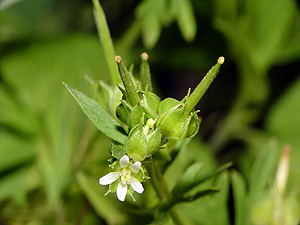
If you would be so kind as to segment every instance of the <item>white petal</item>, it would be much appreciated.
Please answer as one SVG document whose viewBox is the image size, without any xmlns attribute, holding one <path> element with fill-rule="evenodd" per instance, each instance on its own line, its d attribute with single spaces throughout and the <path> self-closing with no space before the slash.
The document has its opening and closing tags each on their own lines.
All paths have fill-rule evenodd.
<svg viewBox="0 0 300 225">
<path fill-rule="evenodd" d="M 139 170 L 141 166 L 141 162 L 138 161 L 134 163 L 134 164 L 130 166 L 131 171 L 135 173 Z"/>
<path fill-rule="evenodd" d="M 121 168 L 127 167 L 129 164 L 129 157 L 126 155 L 125 155 L 120 159 L 120 163 L 119 161 Z"/>
<path fill-rule="evenodd" d="M 144 191 L 144 189 L 142 185 L 136 178 L 132 177 L 131 178 L 130 184 L 134 191 L 135 191 L 140 194 Z"/>
<path fill-rule="evenodd" d="M 120 182 L 117 188 L 117 196 L 120 201 L 124 201 L 127 193 L 127 184 L 122 184 L 124 183 Z"/>
<path fill-rule="evenodd" d="M 104 176 L 99 179 L 99 184 L 103 185 L 107 185 L 112 183 L 118 179 L 119 177 L 119 172 L 112 172 Z"/>
</svg>

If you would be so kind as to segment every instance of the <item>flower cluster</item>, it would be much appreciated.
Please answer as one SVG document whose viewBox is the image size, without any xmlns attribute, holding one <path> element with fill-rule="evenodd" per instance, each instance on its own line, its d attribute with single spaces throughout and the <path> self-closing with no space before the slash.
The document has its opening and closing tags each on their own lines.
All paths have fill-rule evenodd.
<svg viewBox="0 0 300 225">
<path fill-rule="evenodd" d="M 219 58 L 216 65 L 212 68 L 191 94 L 189 90 L 187 95 L 180 101 L 171 98 L 167 98 L 161 101 L 159 97 L 152 92 L 152 88 L 150 70 L 147 61 L 149 57 L 146 53 L 141 54 L 142 61 L 140 82 L 136 81 L 124 65 L 120 56 L 116 56 L 115 60 L 118 66 L 120 76 L 124 87 L 118 86 L 123 95 L 120 103 L 116 108 L 116 117 L 120 123 L 127 132 L 127 140 L 125 145 L 115 145 L 111 156 L 117 159 L 111 166 L 112 172 L 100 178 L 99 183 L 102 185 L 109 185 L 109 189 L 107 193 L 113 192 L 117 192 L 117 196 L 120 201 L 124 201 L 127 193 L 134 199 L 132 195 L 134 191 L 141 194 L 144 190 L 141 182 L 144 181 L 145 169 L 141 162 L 155 153 L 166 143 L 170 142 L 174 143 L 185 138 L 189 138 L 196 135 L 200 126 L 200 121 L 197 115 L 199 111 L 195 111 L 195 107 L 217 74 L 220 66 L 224 61 L 223 57 Z"/>
</svg>

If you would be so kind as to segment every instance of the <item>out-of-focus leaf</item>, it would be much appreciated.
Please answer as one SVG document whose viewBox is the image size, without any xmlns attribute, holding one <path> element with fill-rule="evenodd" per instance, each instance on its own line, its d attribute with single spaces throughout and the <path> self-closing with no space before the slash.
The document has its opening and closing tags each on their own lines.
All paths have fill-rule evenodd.
<svg viewBox="0 0 300 225">
<path fill-rule="evenodd" d="M 271 109 L 270 113 L 267 117 L 266 126 L 267 130 L 272 134 L 278 135 L 278 136 L 286 139 L 292 141 L 291 145 L 292 144 L 299 142 L 299 137 L 300 133 L 299 129 L 300 125 L 300 121 L 299 117 L 300 113 L 300 78 L 298 78 L 287 91 L 276 103 Z"/>
<path fill-rule="evenodd" d="M 204 189 L 202 190 L 198 190 L 192 193 L 188 193 L 184 194 L 182 201 L 182 202 L 186 201 L 190 202 L 202 197 L 207 196 L 205 195 L 210 195 L 220 192 L 220 189 L 215 187 L 211 187 L 211 188 Z"/>
<path fill-rule="evenodd" d="M 24 106 L 22 106 L 16 102 L 16 99 L 9 95 L 8 90 L 7 92 L 3 86 L 4 85 L 0 85 L 0 125 L 2 125 L 18 132 L 32 135 L 38 133 L 40 129 L 40 125 L 38 119 L 32 110 L 29 109 Z"/>
<path fill-rule="evenodd" d="M 19 2 L 23 0 L 2 0 L 0 3 L 0 12 Z"/>
<path fill-rule="evenodd" d="M 270 134 L 275 136 L 278 140 L 279 146 L 287 144 L 291 145 L 291 161 L 290 172 L 288 182 L 288 190 L 292 190 L 296 186 L 300 186 L 299 176 L 300 178 L 300 166 L 299 168 L 300 160 L 300 141 L 299 143 L 300 131 L 299 129 L 300 125 L 300 121 L 299 117 L 300 113 L 300 78 L 298 78 L 280 99 L 274 105 L 271 109 L 267 117 L 266 124 L 266 129 Z M 300 198 L 299 193 L 297 198 Z"/>
<path fill-rule="evenodd" d="M 212 178 L 217 175 L 231 166 L 232 166 L 232 163 L 230 162 L 219 167 L 217 170 L 204 174 L 199 173 L 200 165 L 198 164 L 194 164 L 190 167 L 188 168 L 186 173 L 183 174 L 183 178 L 184 182 L 180 179 L 177 184 L 172 191 L 172 194 L 174 197 L 180 193 L 182 194 L 200 184 Z"/>
<path fill-rule="evenodd" d="M 249 64 L 258 71 L 264 71 L 270 67 L 273 63 L 286 60 L 281 53 L 286 51 L 284 50 L 288 48 L 289 53 L 299 57 L 300 49 L 294 40 L 297 40 L 299 29 L 299 10 L 294 0 L 278 0 L 274 1 L 270 0 L 264 1 L 254 0 L 249 0 L 241 2 L 235 1 L 222 1 L 218 0 L 216 4 L 217 13 L 215 22 L 217 26 L 231 42 L 231 46 L 235 52 L 235 56 L 240 58 L 244 56 L 249 60 Z M 284 54 L 285 57 L 292 58 L 288 54 Z M 294 47 L 294 52 L 289 50 Z M 234 6 L 233 9 L 227 5 Z"/>
<path fill-rule="evenodd" d="M 277 141 L 273 139 L 271 139 L 264 147 L 261 152 L 258 156 L 252 167 L 250 174 L 249 181 L 250 198 L 254 201 L 255 201 L 255 199 L 260 197 L 260 196 L 264 190 L 268 185 L 270 180 L 268 179 L 274 175 L 276 168 L 278 159 L 277 148 Z"/>
<path fill-rule="evenodd" d="M 197 29 L 196 20 L 193 12 L 193 8 L 191 2 L 188 0 L 180 0 L 182 1 L 177 1 L 178 3 L 179 13 L 177 21 L 178 21 L 178 25 L 180 29 L 182 35 L 187 42 L 191 42 L 194 40 L 196 33 Z"/>
<path fill-rule="evenodd" d="M 244 209 L 246 202 L 246 183 L 243 177 L 236 171 L 232 171 L 231 174 L 231 181 L 233 193 L 234 200 L 235 218 L 235 223 L 238 225 L 242 225 L 245 214 Z"/>
<path fill-rule="evenodd" d="M 161 32 L 161 25 L 158 17 L 153 10 L 151 13 L 150 11 L 148 15 L 145 19 L 144 17 L 144 22 L 142 26 L 142 35 L 145 46 L 149 49 L 153 48 L 157 42 L 160 36 Z"/>
<path fill-rule="evenodd" d="M 199 174 L 201 169 L 203 165 L 199 162 L 197 162 L 188 167 L 177 183 L 173 191 L 175 195 L 178 193 L 184 193 L 190 189 L 189 186 L 195 181 L 197 174 Z"/>
<path fill-rule="evenodd" d="M 189 204 L 184 203 L 175 205 L 174 208 L 179 215 L 182 220 L 187 224 L 193 225 L 204 224 L 230 224 L 230 223 L 227 205 L 228 204 L 229 188 L 229 171 L 224 171 L 216 178 L 215 182 L 208 184 L 218 188 L 219 188 L 220 192 L 213 195 L 204 197 L 192 202 L 188 203 Z M 197 187 L 197 191 L 201 189 L 202 184 L 199 188 Z"/>
<path fill-rule="evenodd" d="M 94 11 L 94 15 L 96 22 L 97 25 L 99 38 L 103 48 L 106 60 L 110 74 L 111 79 L 111 83 L 114 84 L 121 82 L 121 80 L 118 72 L 118 68 L 114 60 L 115 54 L 115 53 L 109 29 L 107 24 L 105 15 L 101 6 L 99 0 L 93 0 Z"/>
<path fill-rule="evenodd" d="M 126 143 L 127 137 L 127 136 L 123 134 L 119 131 L 117 129 L 118 125 L 120 128 L 120 125 L 108 112 L 104 110 L 102 106 L 94 100 L 88 97 L 84 94 L 76 89 L 71 87 L 64 83 L 64 84 L 80 106 L 86 115 L 93 123 L 99 130 L 112 139 L 124 145 Z"/>
<path fill-rule="evenodd" d="M 0 132 L 0 171 L 2 171 L 29 161 L 33 160 L 36 154 L 36 143 L 34 140 L 30 140 L 22 139 L 16 136 L 6 132 Z"/>
<path fill-rule="evenodd" d="M 11 198 L 15 200 L 18 204 L 24 205 L 27 201 L 26 196 L 28 191 L 32 190 L 37 187 L 40 183 L 40 179 L 37 172 L 34 168 L 30 167 L 27 167 L 20 169 L 8 175 L 1 179 L 0 180 L 0 199 L 2 200 L 6 198 Z"/>
<path fill-rule="evenodd" d="M 13 93 L 13 100 L 22 106 L 25 112 L 32 112 L 32 116 L 41 123 L 38 138 L 38 144 L 28 151 L 28 154 L 33 151 L 37 151 L 37 160 L 43 181 L 43 186 L 49 205 L 56 206 L 58 201 L 68 185 L 74 177 L 73 170 L 73 161 L 75 154 L 80 153 L 76 159 L 80 163 L 85 154 L 84 153 L 88 143 L 89 135 L 82 137 L 82 133 L 86 129 L 85 124 L 86 118 L 81 112 L 75 101 L 71 99 L 69 94 L 61 84 L 62 80 L 73 82 L 71 83 L 82 88 L 88 84 L 84 82 L 84 75 L 88 74 L 93 78 L 102 79 L 107 73 L 104 57 L 101 54 L 101 49 L 99 45 L 99 41 L 96 36 L 75 34 L 68 37 L 62 38 L 48 42 L 37 42 L 3 57 L 0 63 L 1 69 L 1 76 L 3 83 L 8 85 Z M 7 102 L 0 100 L 0 103 L 8 109 L 13 108 L 9 98 Z M 5 155 L 16 153 L 10 149 L 6 150 Z M 16 143 L 6 143 L 5 145 L 18 147 Z M 29 147 L 30 143 L 24 144 L 23 148 Z M 17 138 L 11 138 L 11 142 L 19 139 Z M 34 137 L 30 134 L 29 140 Z M 0 105 L 0 111 L 4 108 Z M 24 116 L 24 121 L 28 118 Z M 30 123 L 29 119 L 25 123 Z M 2 152 L 1 144 L 0 148 Z"/>
<path fill-rule="evenodd" d="M 127 216 L 118 210 L 109 197 L 105 197 L 101 191 L 99 191 L 100 187 L 98 180 L 94 179 L 90 177 L 86 174 L 82 172 L 78 172 L 77 175 L 77 180 L 82 190 L 87 198 L 94 208 L 98 215 L 105 219 L 108 224 L 126 224 Z"/>
</svg>

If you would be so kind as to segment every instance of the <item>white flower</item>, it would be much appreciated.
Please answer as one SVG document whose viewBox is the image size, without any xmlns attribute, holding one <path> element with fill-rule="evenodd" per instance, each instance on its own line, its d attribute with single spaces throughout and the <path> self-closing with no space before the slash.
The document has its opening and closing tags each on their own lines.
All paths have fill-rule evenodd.
<svg viewBox="0 0 300 225">
<path fill-rule="evenodd" d="M 141 166 L 141 162 L 138 161 L 133 164 L 132 165 L 129 161 L 129 156 L 125 155 L 120 159 L 119 163 L 120 167 L 117 172 L 111 172 L 104 176 L 99 179 L 99 184 L 104 185 L 110 185 L 116 181 L 118 181 L 118 184 L 116 192 L 117 192 L 117 196 L 120 201 L 124 201 L 129 188 L 131 188 L 135 191 L 140 194 L 145 190 L 139 180 L 135 177 L 136 173 L 140 170 Z M 112 191 L 109 189 L 108 193 Z M 130 185 L 130 187 L 127 186 Z"/>
</svg>

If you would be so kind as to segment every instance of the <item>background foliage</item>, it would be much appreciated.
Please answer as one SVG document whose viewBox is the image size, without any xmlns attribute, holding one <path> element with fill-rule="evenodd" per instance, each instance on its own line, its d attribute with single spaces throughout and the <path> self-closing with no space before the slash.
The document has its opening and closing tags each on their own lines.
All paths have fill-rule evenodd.
<svg viewBox="0 0 300 225">
<path fill-rule="evenodd" d="M 181 100 L 189 87 L 194 88 L 220 55 L 225 55 L 226 61 L 221 72 L 197 107 L 203 119 L 199 134 L 179 155 L 164 174 L 170 190 L 187 167 L 195 162 L 203 162 L 203 172 L 212 170 L 221 163 L 234 161 L 233 168 L 220 174 L 217 179 L 204 183 L 202 188 L 212 185 L 222 188 L 220 193 L 189 203 L 184 203 L 174 207 L 184 224 L 251 224 L 253 206 L 270 194 L 277 166 L 284 144 L 291 144 L 291 161 L 286 196 L 296 196 L 298 203 L 300 199 L 300 141 L 300 80 L 299 75 L 300 43 L 300 21 L 299 6 L 295 0 L 210 0 L 146 0 L 108 1 L 102 0 L 101 4 L 106 15 L 117 54 L 121 54 L 126 64 L 133 63 L 138 66 L 140 53 L 147 51 L 156 90 L 163 97 L 171 96 Z M 107 187 L 98 185 L 98 178 L 107 173 L 110 140 L 99 132 L 83 114 L 61 82 L 64 81 L 86 93 L 90 91 L 89 83 L 83 78 L 86 74 L 94 80 L 109 81 L 103 50 L 97 36 L 91 1 L 22 0 L 4 0 L 0 5 L 0 224 L 125 224 L 146 224 L 154 218 L 136 215 L 134 209 L 146 203 L 148 208 L 157 201 L 151 186 L 146 183 L 148 191 L 138 198 L 136 203 L 131 202 L 121 203 L 113 196 L 103 197 Z M 295 203 L 291 211 L 299 218 L 299 204 Z M 174 224 L 171 220 L 165 217 L 164 224 Z M 262 177 L 261 181 L 253 182 Z"/>
</svg>

